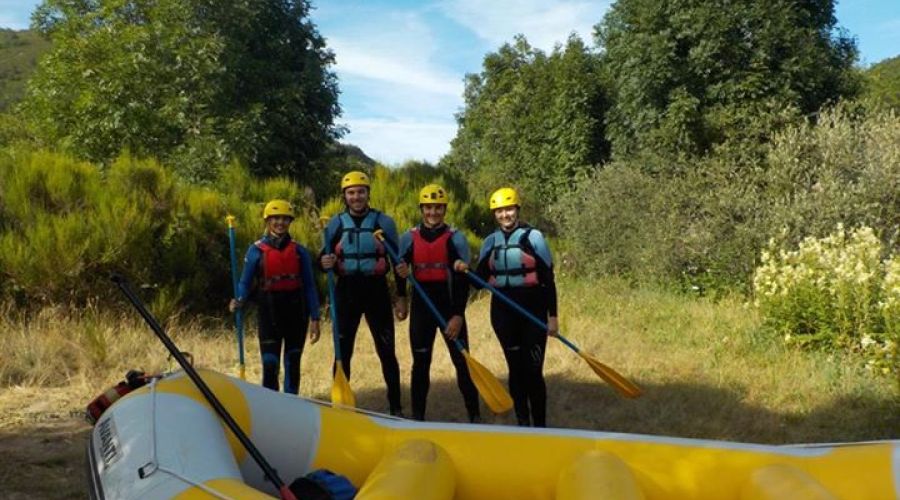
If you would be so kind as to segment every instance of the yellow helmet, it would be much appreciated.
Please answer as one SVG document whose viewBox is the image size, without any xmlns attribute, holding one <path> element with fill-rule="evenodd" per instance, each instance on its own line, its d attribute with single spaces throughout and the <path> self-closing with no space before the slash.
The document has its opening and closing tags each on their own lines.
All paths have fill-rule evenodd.
<svg viewBox="0 0 900 500">
<path fill-rule="evenodd" d="M 351 171 L 344 175 L 341 182 L 341 190 L 354 186 L 363 186 L 370 187 L 370 182 L 369 177 L 366 173 L 359 171 Z"/>
<path fill-rule="evenodd" d="M 505 187 L 507 188 L 501 188 L 497 190 L 491 195 L 489 205 L 491 210 L 512 206 L 519 206 L 520 204 L 519 197 L 516 191 L 512 188 Z"/>
<path fill-rule="evenodd" d="M 441 204 L 446 205 L 448 202 L 447 192 L 439 185 L 435 184 L 430 184 L 421 189 L 419 196 L 419 204 Z"/>
<path fill-rule="evenodd" d="M 264 209 L 264 220 L 274 216 L 286 216 L 293 219 L 295 216 L 291 203 L 285 200 L 279 199 L 275 199 L 267 203 Z"/>
</svg>

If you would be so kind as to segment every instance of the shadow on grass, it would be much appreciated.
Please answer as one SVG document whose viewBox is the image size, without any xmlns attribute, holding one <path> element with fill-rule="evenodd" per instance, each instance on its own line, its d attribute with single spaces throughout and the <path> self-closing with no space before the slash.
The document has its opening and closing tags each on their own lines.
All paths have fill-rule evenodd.
<svg viewBox="0 0 900 500">
<path fill-rule="evenodd" d="M 642 397 L 632 400 L 622 398 L 599 379 L 595 382 L 573 381 L 557 376 L 551 376 L 547 378 L 548 396 L 548 423 L 555 427 L 771 444 L 842 442 L 889 439 L 900 439 L 900 398 L 882 400 L 864 396 L 843 398 L 826 407 L 817 408 L 805 414 L 781 414 L 762 407 L 747 404 L 743 388 L 724 388 L 690 384 L 647 385 L 636 379 L 644 392 Z M 454 381 L 433 379 L 429 393 L 427 419 L 431 421 L 466 422 L 466 415 L 461 396 Z M 387 409 L 386 390 L 380 389 L 363 389 L 356 393 L 358 407 L 381 412 Z M 512 412 L 502 416 L 493 416 L 482 402 L 482 414 L 486 423 L 515 424 Z M 409 414 L 409 387 L 404 383 L 403 390 L 404 410 Z"/>
<path fill-rule="evenodd" d="M 75 419 L 67 419 L 51 424 L 43 422 L 24 425 L 15 429 L 0 430 L 0 498 L 18 499 L 35 498 L 57 499 L 84 498 L 88 489 L 85 471 L 85 448 L 90 427 L 82 421 Z"/>
<path fill-rule="evenodd" d="M 843 398 L 826 407 L 817 408 L 804 415 L 785 415 L 745 403 L 744 388 L 724 388 L 687 384 L 648 385 L 636 380 L 645 393 L 637 400 L 623 399 L 602 382 L 571 381 L 559 376 L 551 376 L 547 378 L 549 404 L 548 421 L 554 427 L 773 444 L 859 441 L 883 439 L 900 439 L 900 399 L 880 400 L 864 396 Z M 0 498 L 81 498 L 86 490 L 84 470 L 84 448 L 90 427 L 78 419 L 70 418 L 53 423 L 39 422 L 0 431 Z M 466 422 L 466 413 L 455 380 L 433 380 L 429 394 L 428 419 L 432 421 Z M 375 411 L 387 410 L 386 390 L 380 387 L 360 389 L 356 392 L 358 407 Z M 482 413 L 485 423 L 513 425 L 513 413 L 494 417 L 482 403 Z M 403 384 L 404 407 L 409 415 L 409 386 Z M 312 395 L 320 399 L 327 399 L 322 395 Z"/>
</svg>

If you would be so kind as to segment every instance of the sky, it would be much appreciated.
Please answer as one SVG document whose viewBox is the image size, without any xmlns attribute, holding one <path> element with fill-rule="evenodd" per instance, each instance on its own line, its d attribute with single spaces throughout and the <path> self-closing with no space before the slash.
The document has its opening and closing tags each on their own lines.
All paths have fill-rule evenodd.
<svg viewBox="0 0 900 500">
<path fill-rule="evenodd" d="M 448 151 L 456 130 L 455 114 L 461 110 L 465 74 L 479 72 L 484 56 L 511 41 L 516 34 L 524 34 L 532 46 L 549 52 L 574 32 L 586 41 L 592 41 L 592 27 L 600 21 L 613 1 L 607 0 L 312 0 L 312 19 L 336 56 L 335 71 L 339 80 L 343 113 L 337 122 L 350 130 L 341 141 L 359 146 L 369 156 L 383 163 L 393 165 L 409 160 L 422 160 L 435 163 Z M 866 66 L 900 54 L 900 0 L 844 0 L 837 3 L 837 22 L 857 39 L 861 63 Z M 37 0 L 0 0 L 0 28 L 26 29 Z"/>
</svg>

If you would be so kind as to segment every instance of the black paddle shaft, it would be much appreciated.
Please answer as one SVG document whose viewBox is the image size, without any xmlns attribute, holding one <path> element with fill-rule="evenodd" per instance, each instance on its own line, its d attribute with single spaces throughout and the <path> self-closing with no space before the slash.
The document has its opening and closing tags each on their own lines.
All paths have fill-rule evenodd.
<svg viewBox="0 0 900 500">
<path fill-rule="evenodd" d="M 266 476 L 275 486 L 279 491 L 283 491 L 285 485 L 276 472 L 269 464 L 248 437 L 240 428 L 212 391 L 200 377 L 194 368 L 190 365 L 177 347 L 158 322 L 146 308 L 139 297 L 133 291 L 128 280 L 120 274 L 114 274 L 110 276 L 148 324 L 170 353 L 177 361 L 219 416 L 237 438 L 263 471 Z"/>
</svg>

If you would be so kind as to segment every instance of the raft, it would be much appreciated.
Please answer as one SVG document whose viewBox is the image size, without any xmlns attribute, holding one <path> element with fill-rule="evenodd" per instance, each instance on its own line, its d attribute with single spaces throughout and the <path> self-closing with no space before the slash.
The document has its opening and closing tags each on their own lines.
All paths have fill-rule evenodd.
<svg viewBox="0 0 900 500">
<path fill-rule="evenodd" d="M 820 445 L 773 446 L 643 435 L 572 430 L 410 421 L 338 408 L 270 390 L 212 371 L 198 371 L 246 434 L 286 482 L 321 468 L 346 476 L 359 490 L 358 499 L 699 499 L 900 499 L 900 440 Z M 277 491 L 183 372 L 175 372 L 134 391 L 114 403 L 98 420 L 87 444 L 90 496 L 97 499 L 277 498 Z"/>
</svg>

